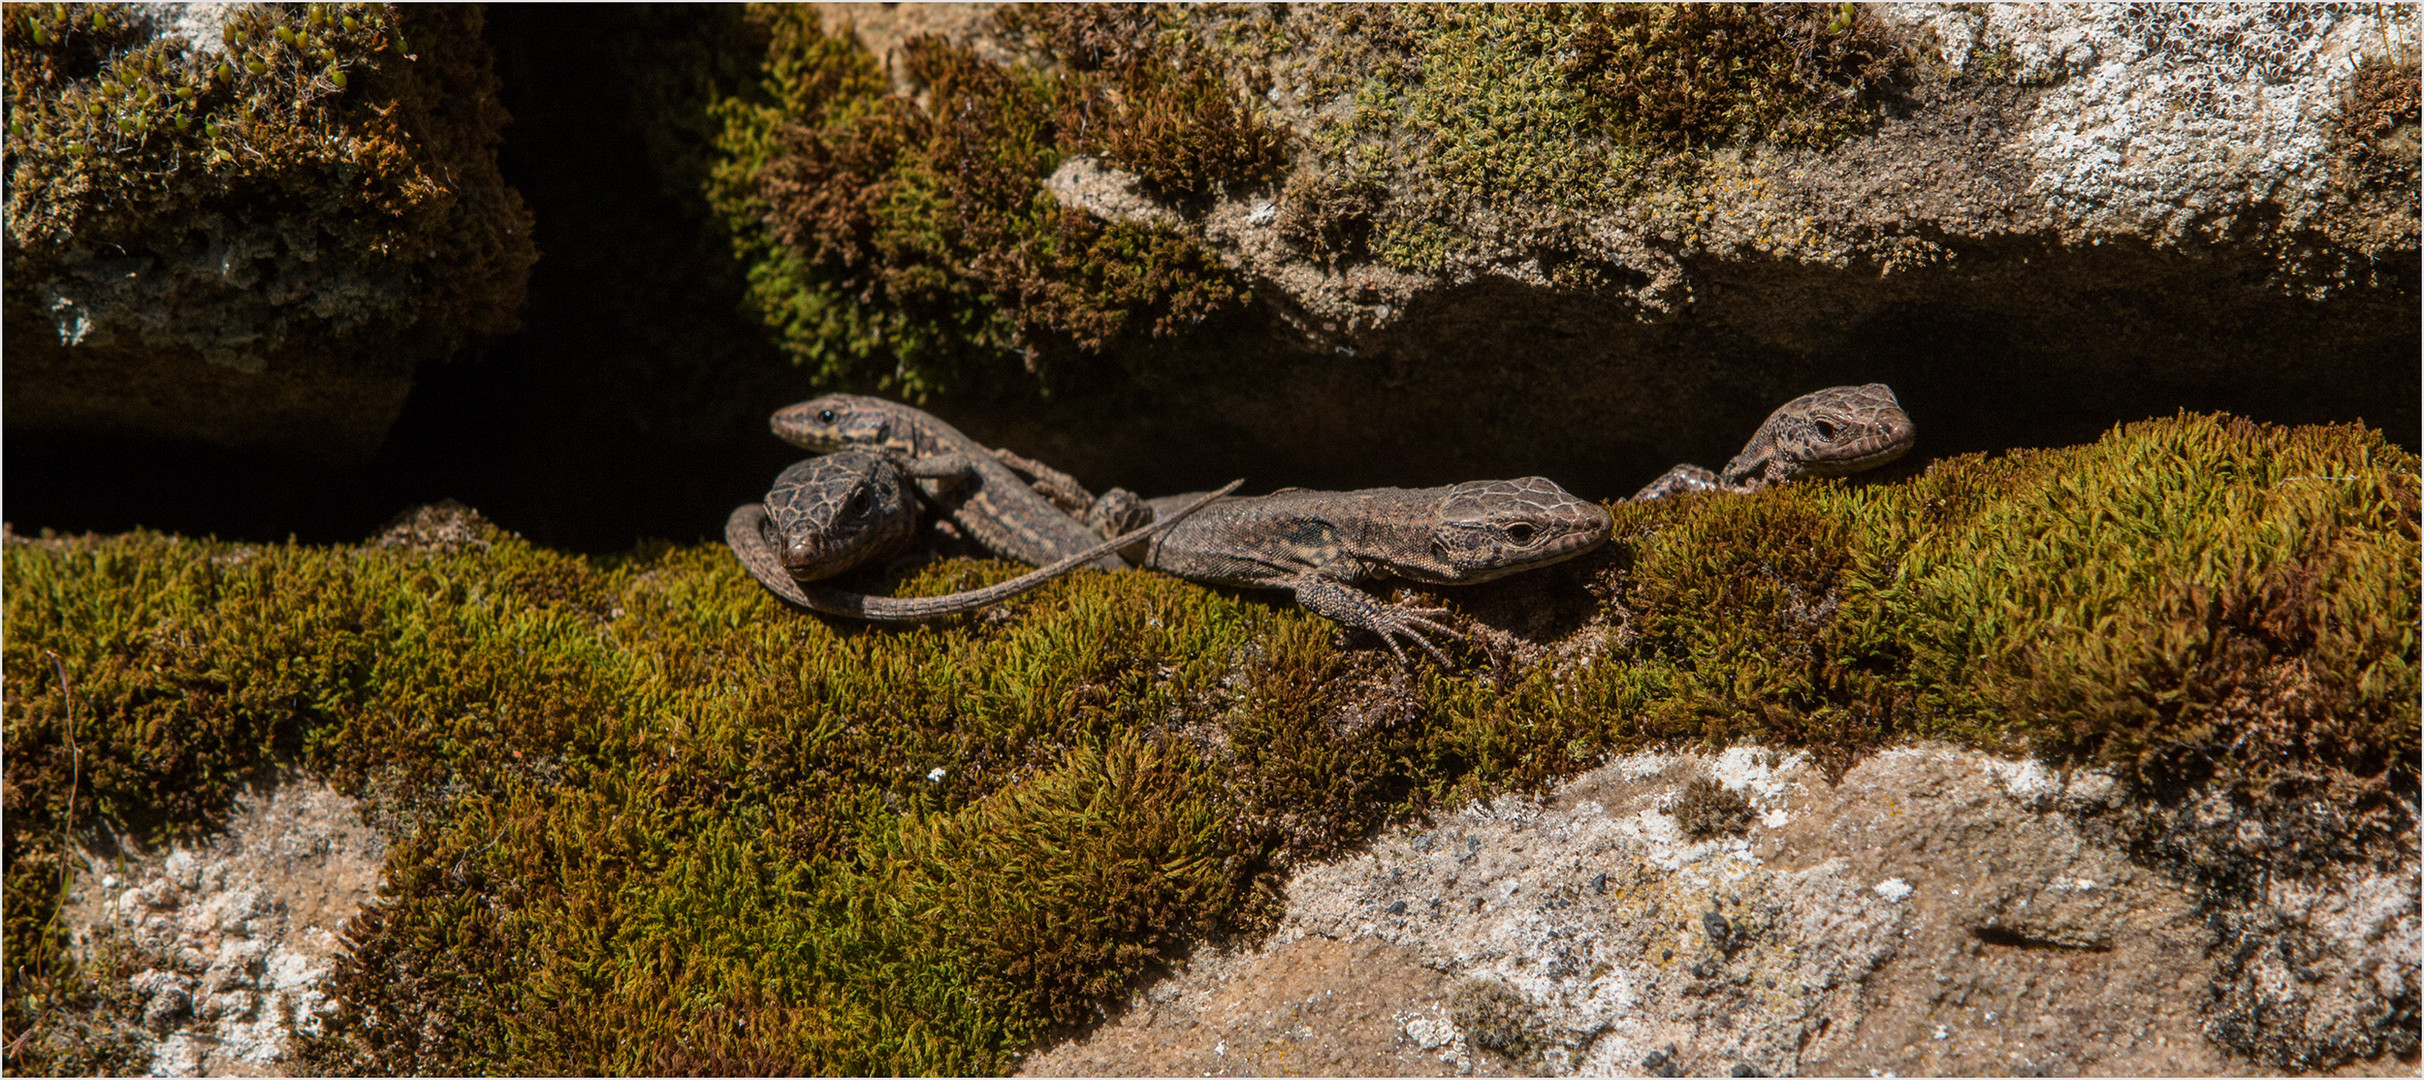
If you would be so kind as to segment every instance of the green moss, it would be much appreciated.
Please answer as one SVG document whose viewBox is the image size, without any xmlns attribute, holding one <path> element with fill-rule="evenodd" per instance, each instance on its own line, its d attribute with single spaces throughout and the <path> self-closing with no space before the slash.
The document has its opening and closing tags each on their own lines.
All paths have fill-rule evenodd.
<svg viewBox="0 0 2424 1080">
<path fill-rule="evenodd" d="M 451 351 L 467 336 L 513 329 L 533 251 L 530 215 L 497 175 L 493 150 L 503 123 L 476 8 L 393 8 L 383 5 L 251 6 L 231 11 L 223 29 L 226 48 L 213 54 L 158 35 L 158 11 L 115 4 L 8 4 L 0 22 L 6 54 L 8 303 L 15 321 L 55 325 L 60 343 L 92 349 L 162 350 L 255 371 L 275 357 L 334 354 L 381 371 Z M 398 334 L 425 348 L 398 350 Z"/>
<path fill-rule="evenodd" d="M 2329 791 L 2349 815 L 2396 815 L 2397 787 L 2414 785 L 2418 619 L 2415 599 L 2418 493 L 2415 459 L 2359 427 L 2280 429 L 2186 418 L 2135 425 L 2082 452 L 2020 456 L 1995 483 L 1995 497 L 1954 533 L 1914 547 L 1890 578 L 1871 577 L 1877 607 L 1901 611 L 1895 634 L 1910 650 L 1906 682 L 1930 722 L 1968 733 L 2002 728 L 2074 760 L 2112 766 L 2148 784 L 2173 788 L 2223 779 L 2260 801 Z"/>
<path fill-rule="evenodd" d="M 1173 337 L 1239 306 L 1243 285 L 1195 241 L 1168 226 L 1105 222 L 1063 208 L 1040 184 L 1066 154 L 1095 153 L 1134 169 L 1159 190 L 1189 197 L 1270 174 L 1277 143 L 1217 80 L 1148 41 L 1091 70 L 1005 67 L 938 38 L 912 39 L 899 57 L 910 91 L 894 92 L 857 40 L 828 32 L 810 8 L 755 10 L 770 39 L 758 84 L 717 104 L 725 123 L 709 198 L 733 232 L 760 312 L 796 361 L 816 370 L 820 386 L 873 386 L 915 398 L 952 388 L 1015 386 L 1063 364 Z M 1008 14 L 1008 36 L 1095 55 L 1109 30 L 1088 31 L 1059 14 Z"/>
<path fill-rule="evenodd" d="M 1317 167 L 1297 170 L 1282 211 L 1282 230 L 1319 258 L 1372 256 L 1401 269 L 1435 273 L 1465 244 L 1481 244 L 1451 223 L 1495 220 L 1511 198 L 1546 208 L 1551 222 L 1568 215 L 1601 216 L 1660 192 L 1694 190 L 1712 149 L 1762 142 L 1826 147 L 1872 121 L 1880 95 L 1906 72 L 1902 53 L 1856 13 L 1837 5 L 1628 4 L 1624 5 L 1342 5 L 1329 16 L 1292 18 L 1289 31 L 1319 57 L 1311 94 L 1346 104 L 1320 113 L 1307 148 Z M 1339 227 L 1342 192 L 1393 191 L 1396 204 L 1359 213 L 1348 198 L 1345 230 Z M 1588 284 L 1587 268 L 1574 272 L 1573 288 Z"/>
<path fill-rule="evenodd" d="M 1571 40 L 1568 72 L 1582 85 L 1594 113 L 1619 138 L 1636 144 L 1681 146 L 1761 140 L 1789 144 L 1828 146 L 1873 119 L 1878 92 L 1900 78 L 1906 63 L 1898 45 L 1881 35 L 1854 4 L 1648 4 L 1595 6 Z"/>
<path fill-rule="evenodd" d="M 1559 207 L 1606 207 L 1623 191 L 1641 156 L 1599 137 L 1583 92 L 1560 58 L 1586 17 L 1573 8 L 1361 5 L 1339 9 L 1334 20 L 1295 20 L 1290 27 L 1319 58 L 1312 93 L 1316 100 L 1340 98 L 1348 107 L 1322 112 L 1306 144 L 1318 168 L 1298 171 L 1282 207 L 1282 231 L 1318 241 L 1334 235 L 1348 242 L 1317 254 L 1357 256 L 1368 240 L 1370 253 L 1389 265 L 1416 271 L 1436 271 L 1469 231 L 1453 224 L 1489 214 L 1511 197 Z M 1355 191 L 1397 192 L 1398 204 L 1379 211 L 1354 206 Z M 1332 224 L 1343 192 L 1347 197 L 1347 230 Z"/>
<path fill-rule="evenodd" d="M 1439 597 L 1481 619 L 1501 605 L 1557 612 L 1551 661 L 1526 665 L 1481 649 L 1459 670 L 1399 675 L 1378 648 L 1341 648 L 1332 625 L 1281 603 L 1145 574 L 1083 572 L 987 615 L 902 631 L 838 624 L 781 610 L 715 545 L 576 559 L 480 528 L 422 528 L 441 548 L 244 546 L 155 535 L 11 541 L 5 548 L 6 916 L 10 1071 L 98 1068 L 137 1052 L 112 1036 L 108 958 L 77 968 L 57 920 L 68 836 L 103 823 L 155 837 L 209 827 L 247 777 L 284 765 L 327 776 L 398 823 L 383 903 L 356 921 L 326 1035 L 306 1044 L 305 1066 L 335 1072 L 994 1072 L 1055 1026 L 1081 1020 L 1200 939 L 1265 926 L 1285 867 L 1333 852 L 1389 817 L 1575 775 L 1610 750 L 1751 740 L 1845 764 L 1867 747 L 1932 737 L 2110 767 L 2153 801 L 2216 792 L 2260 818 L 2322 802 L 2332 816 L 2309 850 L 2255 868 L 2271 874 L 2409 850 L 2417 747 L 2418 461 L 2364 428 L 2279 428 L 2188 415 L 2119 429 L 2092 446 L 1939 461 L 1917 478 L 1616 506 L 1616 539 L 1593 557 Z M 945 560 L 878 586 L 929 595 L 1011 576 L 1000 563 Z"/>
</svg>

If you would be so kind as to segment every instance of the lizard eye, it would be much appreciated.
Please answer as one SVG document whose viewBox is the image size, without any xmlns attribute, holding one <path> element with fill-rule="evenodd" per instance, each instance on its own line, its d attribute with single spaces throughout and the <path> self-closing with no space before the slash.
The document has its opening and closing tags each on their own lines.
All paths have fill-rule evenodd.
<svg viewBox="0 0 2424 1080">
<path fill-rule="evenodd" d="M 1837 427 L 1833 423 L 1823 420 L 1814 421 L 1814 426 L 1822 439 L 1832 440 L 1837 435 Z"/>
<path fill-rule="evenodd" d="M 848 512 L 854 516 L 864 514 L 868 507 L 868 492 L 861 490 L 853 494 L 847 506 Z"/>
<path fill-rule="evenodd" d="M 1525 522 L 1517 522 L 1508 526 L 1506 530 L 1507 534 L 1512 541 L 1520 545 L 1527 545 L 1533 541 L 1535 534 L 1535 526 Z"/>
<path fill-rule="evenodd" d="M 822 423 L 830 424 L 836 421 L 838 413 L 832 409 L 824 409 L 819 412 L 818 416 L 818 420 Z"/>
</svg>

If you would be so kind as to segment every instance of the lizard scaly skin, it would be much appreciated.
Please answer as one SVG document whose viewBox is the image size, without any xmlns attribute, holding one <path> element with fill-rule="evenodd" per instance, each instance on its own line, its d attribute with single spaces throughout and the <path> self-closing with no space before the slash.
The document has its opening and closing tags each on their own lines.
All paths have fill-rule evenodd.
<svg viewBox="0 0 2424 1080">
<path fill-rule="evenodd" d="M 919 504 L 909 475 L 896 460 L 865 451 L 845 451 L 807 459 L 783 470 L 762 502 L 770 535 L 782 542 L 773 549 L 787 579 L 808 583 L 832 577 L 907 549 L 920 521 Z"/>
<path fill-rule="evenodd" d="M 1576 498 L 1545 478 L 1530 477 L 1511 481 L 1479 481 L 1426 489 L 1383 488 L 1341 492 L 1288 489 L 1262 496 L 1224 499 L 1127 553 L 1139 566 L 1214 585 L 1290 590 L 1301 605 L 1340 623 L 1377 634 L 1402 663 L 1408 660 L 1399 640 L 1411 641 L 1444 665 L 1448 660 L 1424 632 L 1456 637 L 1456 632 L 1430 618 L 1444 610 L 1383 603 L 1354 585 L 1390 576 L 1435 585 L 1473 584 L 1578 556 L 1600 545 L 1610 536 L 1611 516 L 1600 506 Z M 1162 518 L 1193 495 L 1151 500 Z"/>
<path fill-rule="evenodd" d="M 1102 535 L 1062 510 L 1011 471 L 992 452 L 938 418 L 907 405 L 859 395 L 831 394 L 780 409 L 769 421 L 775 435 L 811 451 L 882 450 L 921 464 L 919 483 L 927 498 L 980 544 L 1006 558 L 1044 566 L 1098 545 Z M 1117 556 L 1104 554 L 1090 564 L 1113 570 L 1124 565 Z"/>
<path fill-rule="evenodd" d="M 1746 493 L 1803 476 L 1839 476 L 1880 466 L 1901 457 L 1915 441 L 1915 427 L 1889 387 L 1880 383 L 1826 388 L 1791 400 L 1771 413 L 1744 447 L 1719 474 L 1689 463 L 1676 466 L 1632 496 L 1632 501 L 1644 501 L 1688 491 L 1722 491 Z"/>
<path fill-rule="evenodd" d="M 1072 554 L 1067 558 L 1000 584 L 940 597 L 901 599 L 873 597 L 812 583 L 899 550 L 916 528 L 917 504 L 908 492 L 913 474 L 904 463 L 873 453 L 842 453 L 811 459 L 786 469 L 764 503 L 739 506 L 727 517 L 726 542 L 747 571 L 764 587 L 789 603 L 828 614 L 881 622 L 922 621 L 966 612 L 1019 595 L 1126 545 L 1145 541 L 1240 485 L 1238 481 L 1173 509 L 1172 517 Z"/>
</svg>

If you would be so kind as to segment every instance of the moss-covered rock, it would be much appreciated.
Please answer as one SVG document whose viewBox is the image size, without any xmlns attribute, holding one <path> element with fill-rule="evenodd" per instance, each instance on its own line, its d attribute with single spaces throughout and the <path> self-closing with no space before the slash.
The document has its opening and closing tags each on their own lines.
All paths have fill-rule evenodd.
<svg viewBox="0 0 2424 1080">
<path fill-rule="evenodd" d="M 359 916 L 312 1069 L 380 1072 L 996 1072 L 1051 1027 L 1081 1020 L 1197 939 L 1267 925 L 1276 876 L 1398 814 L 1573 775 L 1615 748 L 1752 739 L 1846 764 L 1872 748 L 1919 736 L 2039 752 L 2055 762 L 2107 764 L 2134 787 L 2133 848 L 2201 891 L 2413 857 L 2418 737 L 2418 459 L 2362 427 L 2294 428 L 2186 414 L 2124 427 L 2091 446 L 1939 461 L 1917 478 L 1615 506 L 1616 538 L 1591 557 L 1439 596 L 1464 613 L 1466 665 L 1404 674 L 1292 606 L 1146 574 L 1084 572 L 987 615 L 904 631 L 828 622 L 780 609 L 719 547 L 648 546 L 617 557 L 568 557 L 463 517 L 423 516 L 364 546 L 237 545 L 151 534 L 10 540 L 5 549 L 6 901 L 11 1072 L 97 1067 L 129 1051 L 83 1040 L 108 972 L 78 970 L 55 919 L 71 835 L 105 826 L 149 836 L 208 827 L 258 769 L 287 764 L 329 777 L 393 823 L 385 902 Z M 904 593 L 937 593 L 1014 574 L 1006 564 L 945 560 L 888 581 Z"/>
<path fill-rule="evenodd" d="M 1202 69 L 1182 66 L 1183 39 L 1159 35 L 1170 13 L 1038 10 L 1003 20 L 1004 33 L 1026 46 L 1072 62 L 1055 70 L 997 63 L 942 38 L 916 37 L 902 50 L 897 91 L 855 37 L 829 30 L 812 7 L 772 6 L 751 11 L 768 38 L 762 75 L 714 106 L 724 121 L 710 193 L 752 275 L 752 298 L 789 353 L 830 385 L 873 384 L 918 398 L 940 390 L 999 387 L 1003 357 L 1023 357 L 1030 372 L 1054 356 L 1093 355 L 1170 337 L 1240 305 L 1243 285 L 1199 243 L 1167 225 L 1103 221 L 1065 209 L 1041 182 L 1070 153 L 1093 149 L 1132 161 L 1158 193 L 1197 199 L 1229 182 L 1266 175 L 1277 165 L 1277 137 Z"/>
<path fill-rule="evenodd" d="M 1722 458 L 1773 404 L 1820 384 L 1881 379 L 1898 387 L 1942 453 L 2087 439 L 2117 421 L 2193 404 L 2289 422 L 2365 420 L 2397 433 L 2413 427 L 2415 274 L 2413 20 L 2393 9 L 2187 9 L 1663 4 L 1606 6 L 1028 7 L 922 21 L 847 6 L 769 11 L 759 78 L 723 88 L 713 199 L 753 277 L 760 316 L 822 388 L 876 389 L 925 400 L 979 438 L 1047 458 L 1101 483 L 1174 491 L 1250 470 L 1278 482 L 1345 487 L 1539 471 L 1595 497 L 1627 492 L 1680 459 Z"/>
<path fill-rule="evenodd" d="M 7 290 L 12 433 L 117 435 L 363 458 L 376 447 L 401 406 L 417 364 L 450 355 L 472 338 L 514 328 L 532 260 L 531 217 L 497 173 L 494 151 L 504 123 L 477 7 L 46 4 L 9 4 L 0 31 L 7 57 Z"/>
</svg>

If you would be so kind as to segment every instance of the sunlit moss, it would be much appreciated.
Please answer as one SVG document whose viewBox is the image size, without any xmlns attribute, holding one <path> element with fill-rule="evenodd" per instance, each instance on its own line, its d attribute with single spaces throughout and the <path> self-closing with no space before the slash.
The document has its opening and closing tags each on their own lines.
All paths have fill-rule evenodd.
<svg viewBox="0 0 2424 1080">
<path fill-rule="evenodd" d="M 277 764 L 326 775 L 397 824 L 384 901 L 357 920 L 326 1033 L 303 1048 L 310 1069 L 381 1072 L 991 1072 L 1208 936 L 1266 926 L 1281 875 L 1401 814 L 1574 775 L 1611 750 L 1751 740 L 1841 766 L 1878 745 L 1931 737 L 2110 767 L 2145 798 L 2217 791 L 2258 815 L 2323 800 L 2334 815 L 2300 859 L 2370 859 L 2412 845 L 2417 733 L 2418 461 L 2362 427 L 2280 428 L 2189 415 L 2128 426 L 2087 447 L 1939 461 L 1918 477 L 1618 506 L 1612 543 L 1582 561 L 1438 595 L 1475 613 L 1512 599 L 1563 611 L 1543 659 L 1398 673 L 1378 648 L 1342 646 L 1331 624 L 1275 600 L 1145 574 L 1084 571 L 989 614 L 903 630 L 807 618 L 774 604 L 717 545 L 573 558 L 492 531 L 446 549 L 232 545 L 149 534 L 10 542 L 5 549 L 6 906 L 12 1072 L 121 1060 L 127 1047 L 86 1020 L 107 1011 L 105 971 L 75 969 L 55 918 L 67 832 L 101 823 L 153 837 L 209 826 L 246 777 Z M 1013 566 L 940 561 L 878 586 L 930 595 L 1011 576 Z"/>
<path fill-rule="evenodd" d="M 1316 100 L 1339 102 L 1318 114 L 1304 148 L 1314 168 L 1298 168 L 1282 215 L 1318 258 L 1341 251 L 1329 243 L 1343 213 L 1349 240 L 1342 250 L 1416 272 L 1438 272 L 1456 255 L 1486 252 L 1469 223 L 1498 219 L 1511 197 L 1531 205 L 1540 228 L 1562 229 L 1568 216 L 1636 213 L 1698 190 L 1708 150 L 1759 143 L 1829 146 L 1874 120 L 1881 96 L 1905 73 L 1901 52 L 1855 10 L 1839 5 L 1626 4 L 1622 5 L 1342 5 L 1321 16 L 1292 17 L 1288 26 L 1319 59 L 1310 86 Z M 1394 197 L 1341 208 L 1338 193 L 1385 189 Z"/>
<path fill-rule="evenodd" d="M 986 36 L 1019 59 L 932 37 L 903 42 L 887 74 L 835 17 L 802 7 L 752 9 L 767 42 L 758 80 L 723 93 L 710 197 L 751 277 L 755 308 L 786 351 L 828 387 L 875 387 L 910 396 L 1036 390 L 1086 379 L 1091 359 L 1150 367 L 1160 348 L 1216 331 L 1245 307 L 1248 283 L 1207 250 L 1193 216 L 1220 199 L 1270 201 L 1279 234 L 1318 262 L 1371 261 L 1431 273 L 1506 239 L 1483 237 L 1513 201 L 1545 209 L 1539 228 L 1566 229 L 1572 216 L 1704 201 L 1700 174 L 1711 149 L 1761 143 L 1828 146 L 1869 122 L 1904 63 L 1867 20 L 1841 6 L 1663 4 L 1596 6 L 1341 5 L 1288 11 L 1166 5 L 1042 5 L 1006 7 Z M 1110 222 L 1062 206 L 1042 182 L 1070 155 L 1089 155 L 1133 178 L 1171 217 Z M 1292 130 L 1264 100 L 1286 69 L 1315 103 Z M 1550 267 L 1565 288 L 1604 285 L 1601 267 Z"/>
</svg>

